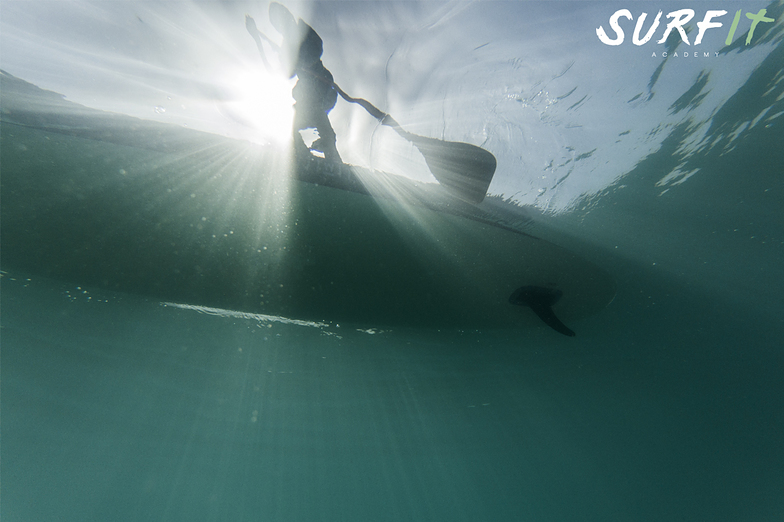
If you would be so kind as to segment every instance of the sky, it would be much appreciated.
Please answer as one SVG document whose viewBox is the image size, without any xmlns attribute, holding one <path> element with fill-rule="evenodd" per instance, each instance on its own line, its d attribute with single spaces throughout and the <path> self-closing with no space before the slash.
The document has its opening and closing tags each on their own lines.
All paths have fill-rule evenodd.
<svg viewBox="0 0 784 522">
<path fill-rule="evenodd" d="M 324 41 L 323 61 L 341 87 L 351 95 L 365 98 L 395 117 L 406 130 L 429 137 L 468 142 L 488 149 L 499 161 L 490 193 L 554 212 L 572 208 L 618 180 L 658 146 L 684 115 L 672 113 L 671 105 L 705 73 L 710 73 L 705 100 L 691 115 L 704 127 L 718 107 L 738 89 L 770 50 L 769 46 L 718 56 L 712 54 L 722 48 L 735 11 L 757 12 L 766 2 L 625 2 L 415 2 L 286 2 L 292 12 L 315 28 Z M 281 39 L 269 23 L 266 2 L 9 1 L 0 3 L 0 69 L 86 106 L 274 146 L 289 135 L 292 81 L 275 68 L 274 51 L 266 49 L 273 67 L 265 68 L 244 25 L 244 14 L 253 16 L 260 30 L 276 42 Z M 432 182 L 423 160 L 412 146 L 357 107 L 340 100 L 330 115 L 343 161 Z M 696 11 L 692 25 L 712 9 L 726 9 L 722 27 L 708 30 L 700 45 L 680 46 L 710 54 L 666 60 L 662 55 L 666 45 L 655 43 L 662 36 L 668 12 L 691 6 Z M 600 25 L 613 37 L 609 22 L 614 11 L 629 8 L 636 20 L 620 20 L 626 40 L 616 47 L 601 43 L 595 31 Z M 650 42 L 636 47 L 630 37 L 639 13 L 649 12 L 646 29 L 658 10 L 663 10 L 663 22 Z M 682 180 L 689 173 L 663 172 L 664 186 Z M 741 16 L 736 38 L 748 31 L 748 20 Z M 664 66 L 653 88 L 648 85 L 662 62 Z M 692 139 L 700 142 L 699 124 Z"/>
</svg>

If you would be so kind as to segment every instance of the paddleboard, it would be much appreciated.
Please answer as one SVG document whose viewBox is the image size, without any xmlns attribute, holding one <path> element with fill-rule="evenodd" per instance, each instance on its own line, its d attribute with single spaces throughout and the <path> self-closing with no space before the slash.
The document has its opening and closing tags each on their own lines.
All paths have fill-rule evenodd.
<svg viewBox="0 0 784 522">
<path fill-rule="evenodd" d="M 397 326 L 472 328 L 542 326 L 541 320 L 528 308 L 510 303 L 510 297 L 523 286 L 548 288 L 561 296 L 551 309 L 566 323 L 600 312 L 612 299 L 616 288 L 607 272 L 563 248 L 527 233 L 524 227 L 507 223 L 489 211 L 456 198 L 437 184 L 417 183 L 399 176 L 313 158 L 294 160 L 284 151 L 174 126 L 88 109 L 3 73 L 0 151 L 2 159 L 2 268 L 147 296 L 166 301 L 308 320 L 386 327 Z"/>
</svg>

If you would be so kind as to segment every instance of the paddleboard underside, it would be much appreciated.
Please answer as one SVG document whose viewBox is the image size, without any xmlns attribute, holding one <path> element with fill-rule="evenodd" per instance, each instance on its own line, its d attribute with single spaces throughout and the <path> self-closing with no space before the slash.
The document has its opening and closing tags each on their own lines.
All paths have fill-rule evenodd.
<svg viewBox="0 0 784 522">
<path fill-rule="evenodd" d="M 553 309 L 566 322 L 598 312 L 612 300 L 615 286 L 607 273 L 571 252 L 494 220 L 477 208 L 455 199 L 438 186 L 419 184 L 391 175 L 314 159 L 294 164 L 287 155 L 261 146 L 198 133 L 162 132 L 163 127 L 129 129 L 127 136 L 116 130 L 101 134 L 102 121 L 86 115 L 79 125 L 53 125 L 56 114 L 30 122 L 18 108 L 26 105 L 17 99 L 16 112 L 5 110 L 0 132 L 2 163 L 2 267 L 108 289 L 150 296 L 162 300 L 301 319 L 372 325 L 471 328 L 541 325 L 532 311 L 510 304 L 509 297 L 520 286 L 533 285 L 559 289 L 563 295 Z"/>
</svg>

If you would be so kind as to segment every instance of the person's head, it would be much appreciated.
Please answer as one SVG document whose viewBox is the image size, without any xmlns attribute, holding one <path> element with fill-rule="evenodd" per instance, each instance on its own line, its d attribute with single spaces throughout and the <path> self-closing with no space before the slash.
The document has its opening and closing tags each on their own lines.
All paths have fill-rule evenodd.
<svg viewBox="0 0 784 522">
<path fill-rule="evenodd" d="M 269 8 L 269 16 L 271 24 L 277 31 L 283 35 L 293 34 L 296 31 L 297 23 L 294 17 L 288 9 L 280 3 L 272 2 Z"/>
</svg>

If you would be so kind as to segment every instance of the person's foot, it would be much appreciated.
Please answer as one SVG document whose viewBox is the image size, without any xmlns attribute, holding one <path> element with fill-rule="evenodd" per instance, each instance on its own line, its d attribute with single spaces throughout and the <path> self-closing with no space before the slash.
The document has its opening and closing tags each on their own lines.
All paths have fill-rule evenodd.
<svg viewBox="0 0 784 522">
<path fill-rule="evenodd" d="M 329 161 L 340 163 L 342 163 L 342 160 L 335 146 L 329 147 L 322 147 L 323 143 L 321 138 L 319 138 L 313 142 L 310 147 L 311 150 L 315 150 L 324 154 L 324 158 Z"/>
</svg>

